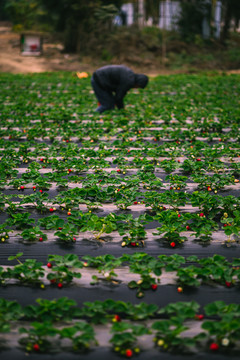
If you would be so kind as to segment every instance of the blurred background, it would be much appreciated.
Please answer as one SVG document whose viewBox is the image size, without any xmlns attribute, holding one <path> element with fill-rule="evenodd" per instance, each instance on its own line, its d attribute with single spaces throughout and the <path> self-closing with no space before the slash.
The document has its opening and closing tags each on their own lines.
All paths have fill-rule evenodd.
<svg viewBox="0 0 240 360">
<path fill-rule="evenodd" d="M 193 72 L 201 70 L 228 70 L 240 68 L 240 0 L 134 0 L 130 1 L 114 0 L 0 0 L 0 71 L 7 71 L 7 57 L 16 57 L 19 53 L 18 48 L 24 43 L 26 34 L 39 34 L 42 40 L 40 55 L 48 59 L 54 70 L 74 70 L 81 69 L 86 70 L 106 64 L 125 64 L 136 69 L 140 68 L 144 71 L 182 71 Z M 41 45 L 31 43 L 31 49 L 33 53 Z M 43 60 L 38 60 L 39 66 L 43 65 Z M 20 63 L 24 61 L 17 59 Z"/>
</svg>

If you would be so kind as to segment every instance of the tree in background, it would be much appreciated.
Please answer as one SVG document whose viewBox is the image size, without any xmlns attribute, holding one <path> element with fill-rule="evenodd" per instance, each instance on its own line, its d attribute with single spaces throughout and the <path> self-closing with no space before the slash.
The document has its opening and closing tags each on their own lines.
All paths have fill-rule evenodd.
<svg viewBox="0 0 240 360">
<path fill-rule="evenodd" d="M 198 35 L 202 36 L 202 26 L 204 17 L 207 16 L 210 24 L 211 10 L 211 3 L 207 0 L 181 0 L 181 10 L 178 22 L 179 30 L 181 35 L 184 40 L 189 42 L 194 41 L 195 36 Z"/>
<path fill-rule="evenodd" d="M 224 25 L 223 26 L 222 37 L 222 41 L 226 41 L 229 37 L 229 33 L 231 25 L 232 20 L 234 21 L 235 29 L 240 19 L 240 1 L 238 0 L 222 0 L 223 10 L 223 21 Z"/>
</svg>

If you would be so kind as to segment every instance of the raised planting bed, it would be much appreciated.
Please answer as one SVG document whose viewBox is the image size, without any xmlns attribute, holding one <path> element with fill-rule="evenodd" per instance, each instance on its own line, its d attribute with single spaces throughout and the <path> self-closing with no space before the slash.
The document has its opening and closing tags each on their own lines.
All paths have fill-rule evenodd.
<svg viewBox="0 0 240 360">
<path fill-rule="evenodd" d="M 177 359 L 238 359 L 240 354 L 239 329 L 240 233 L 240 143 L 239 76 L 177 75 L 152 79 L 145 90 L 130 92 L 126 99 L 126 109 L 99 115 L 94 112 L 96 102 L 88 78 L 79 80 L 75 73 L 56 73 L 52 74 L 17 75 L 1 74 L 0 79 L 0 148 L 1 166 L 0 189 L 0 359 L 76 359 L 152 358 Z"/>
</svg>

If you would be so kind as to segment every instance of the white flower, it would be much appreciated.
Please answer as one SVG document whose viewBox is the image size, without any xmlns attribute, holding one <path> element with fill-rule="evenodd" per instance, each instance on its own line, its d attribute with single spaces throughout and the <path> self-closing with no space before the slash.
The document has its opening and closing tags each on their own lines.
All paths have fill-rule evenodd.
<svg viewBox="0 0 240 360">
<path fill-rule="evenodd" d="M 221 342 L 222 345 L 224 346 L 228 346 L 229 344 L 229 339 L 227 338 L 223 338 Z"/>
</svg>

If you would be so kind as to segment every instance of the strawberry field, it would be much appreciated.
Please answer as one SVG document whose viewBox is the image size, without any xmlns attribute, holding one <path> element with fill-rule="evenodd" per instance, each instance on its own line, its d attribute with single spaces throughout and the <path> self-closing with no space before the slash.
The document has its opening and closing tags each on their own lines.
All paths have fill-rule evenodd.
<svg viewBox="0 0 240 360">
<path fill-rule="evenodd" d="M 238 359 L 240 352 L 240 258 L 239 254 L 240 226 L 240 77 L 236 75 L 226 76 L 188 75 L 163 76 L 152 79 L 146 89 L 131 91 L 126 98 L 126 110 L 95 114 L 96 100 L 90 85 L 90 78 L 79 79 L 72 73 L 47 73 L 28 75 L 0 74 L 0 149 L 1 165 L 0 180 L 0 355 L 1 359 L 65 359 L 96 359 L 145 358 L 184 359 L 189 355 L 194 359 Z"/>
</svg>

